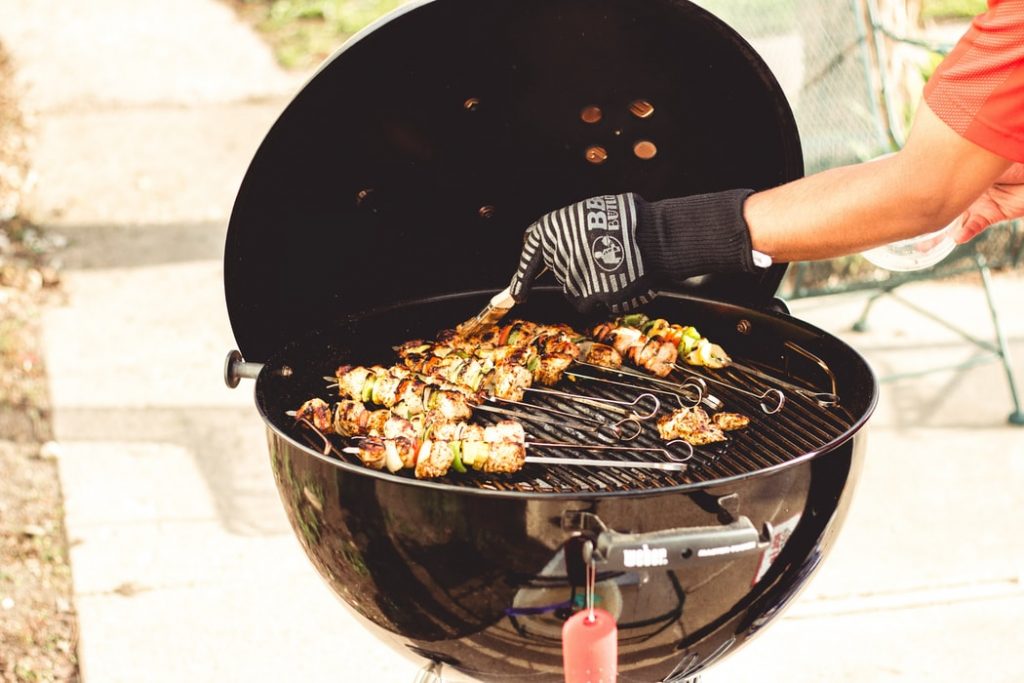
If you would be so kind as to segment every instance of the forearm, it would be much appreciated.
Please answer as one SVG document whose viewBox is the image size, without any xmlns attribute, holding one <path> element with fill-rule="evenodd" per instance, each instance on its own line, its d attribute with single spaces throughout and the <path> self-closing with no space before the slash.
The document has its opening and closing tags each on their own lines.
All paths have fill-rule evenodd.
<svg viewBox="0 0 1024 683">
<path fill-rule="evenodd" d="M 897 154 L 880 160 L 829 170 L 751 196 L 743 207 L 753 247 L 780 261 L 815 260 L 855 253 L 879 245 L 939 229 L 954 219 L 1009 166 L 1008 162 L 959 137 L 922 105 L 906 147 Z"/>
</svg>

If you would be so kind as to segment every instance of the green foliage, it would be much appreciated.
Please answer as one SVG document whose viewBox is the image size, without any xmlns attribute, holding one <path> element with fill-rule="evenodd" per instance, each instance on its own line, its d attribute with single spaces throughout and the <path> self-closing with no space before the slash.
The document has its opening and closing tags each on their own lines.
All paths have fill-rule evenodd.
<svg viewBox="0 0 1024 683">
<path fill-rule="evenodd" d="M 328 56 L 350 36 L 368 24 L 402 4 L 406 0 L 242 0 L 245 5 L 257 12 L 259 28 L 266 33 L 274 44 L 278 60 L 286 67 L 306 67 L 312 65 Z"/>
<path fill-rule="evenodd" d="M 930 51 L 928 54 L 927 61 L 920 67 L 920 71 L 923 81 L 927 82 L 931 77 L 940 63 L 941 63 L 945 56 L 935 51 Z"/>
<path fill-rule="evenodd" d="M 926 19 L 941 19 L 964 18 L 972 17 L 985 11 L 988 3 L 984 0 L 923 0 L 921 16 Z"/>
</svg>

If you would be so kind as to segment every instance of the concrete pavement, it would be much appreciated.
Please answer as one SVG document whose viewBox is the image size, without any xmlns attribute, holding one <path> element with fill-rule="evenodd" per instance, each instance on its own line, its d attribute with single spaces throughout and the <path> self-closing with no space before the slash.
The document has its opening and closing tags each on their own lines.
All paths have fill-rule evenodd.
<svg viewBox="0 0 1024 683">
<path fill-rule="evenodd" d="M 108 0 L 86 3 L 8 0 L 0 4 L 0 40 L 12 54 L 26 105 L 35 112 L 34 164 L 39 176 L 38 192 L 28 199 L 34 219 L 70 238 L 64 274 L 68 303 L 45 313 L 44 332 L 60 464 L 80 632 L 79 654 L 85 682 L 338 680 L 342 670 L 364 679 L 411 680 L 414 669 L 357 629 L 305 559 L 287 524 L 270 475 L 261 424 L 248 391 L 228 392 L 221 379 L 223 356 L 234 344 L 223 305 L 221 267 L 226 221 L 241 177 L 258 144 L 303 77 L 279 71 L 267 47 L 222 3 L 206 0 L 160 3 Z"/>
<path fill-rule="evenodd" d="M 220 382 L 222 355 L 234 346 L 222 301 L 221 254 L 227 219 L 238 183 L 261 137 L 302 79 L 276 69 L 265 46 L 221 4 L 210 0 L 158 3 L 105 0 L 69 4 L 56 0 L 7 0 L 0 4 L 0 39 L 13 54 L 28 103 L 37 113 L 35 217 L 72 240 L 66 255 L 68 304 L 48 311 L 44 324 L 67 522 L 81 634 L 80 653 L 85 682 L 413 680 L 415 668 L 363 633 L 320 581 L 288 529 L 272 480 L 250 387 L 228 392 Z M 858 497 L 834 553 L 791 610 L 761 637 L 705 675 L 705 681 L 963 681 L 1019 681 L 1024 670 L 1024 586 L 1024 492 L 1024 431 L 1004 425 L 1010 403 L 997 365 L 885 385 Z M 853 296 L 795 302 L 797 315 L 848 338 L 882 374 L 894 368 L 969 357 L 972 348 L 891 301 L 879 302 L 869 334 L 848 333 L 864 298 Z M 906 296 L 957 315 L 982 336 L 989 329 L 981 293 L 974 284 L 931 283 L 910 287 Z M 1020 367 L 1024 366 L 1024 278 L 998 277 L 995 289 Z"/>
</svg>

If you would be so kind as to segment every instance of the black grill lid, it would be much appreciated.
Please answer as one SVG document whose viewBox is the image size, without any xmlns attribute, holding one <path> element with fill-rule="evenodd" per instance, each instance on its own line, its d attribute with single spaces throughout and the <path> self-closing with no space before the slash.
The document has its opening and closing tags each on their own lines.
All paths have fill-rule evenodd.
<svg viewBox="0 0 1024 683">
<path fill-rule="evenodd" d="M 226 298 L 236 341 L 247 359 L 261 360 L 299 334 L 346 315 L 403 300 L 458 291 L 505 288 L 515 267 L 525 226 L 545 212 L 596 194 L 636 191 L 649 200 L 738 187 L 768 188 L 803 174 L 796 123 L 780 87 L 760 57 L 738 34 L 712 15 L 684 0 L 436 0 L 397 12 L 335 54 L 291 102 L 262 143 L 240 188 L 229 227 L 225 259 Z M 702 294 L 756 307 L 771 300 L 785 269 L 779 266 L 760 276 L 707 277 L 693 283 Z M 640 140 L 655 144 L 655 157 L 641 160 L 634 147 Z"/>
</svg>

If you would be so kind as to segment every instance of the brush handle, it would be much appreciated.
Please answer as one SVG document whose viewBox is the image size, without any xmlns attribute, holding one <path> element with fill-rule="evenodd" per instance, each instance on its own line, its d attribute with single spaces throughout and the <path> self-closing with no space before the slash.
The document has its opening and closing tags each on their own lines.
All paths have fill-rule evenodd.
<svg viewBox="0 0 1024 683">
<path fill-rule="evenodd" d="M 515 301 L 512 296 L 510 288 L 506 288 L 492 297 L 490 301 L 489 305 L 494 308 L 510 309 L 515 305 Z"/>
</svg>

